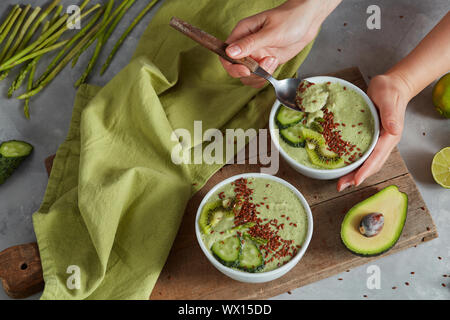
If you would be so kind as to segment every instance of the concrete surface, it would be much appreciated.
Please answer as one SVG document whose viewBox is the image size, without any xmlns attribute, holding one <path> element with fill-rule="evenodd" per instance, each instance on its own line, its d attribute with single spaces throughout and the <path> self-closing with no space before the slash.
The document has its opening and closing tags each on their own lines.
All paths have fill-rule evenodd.
<svg viewBox="0 0 450 320">
<path fill-rule="evenodd" d="M 407 111 L 405 132 L 399 147 L 409 169 L 414 177 L 438 228 L 439 238 L 419 246 L 372 262 L 381 270 L 381 289 L 367 289 L 366 282 L 369 276 L 366 265 L 279 296 L 274 299 L 450 299 L 450 192 L 434 183 L 430 170 L 433 155 L 442 148 L 450 145 L 450 120 L 440 119 L 431 104 L 431 85 L 411 101 Z M 345 0 L 326 21 L 311 53 L 299 71 L 300 76 L 323 74 L 351 66 L 359 66 L 366 78 L 383 72 L 407 54 L 450 9 L 450 2 L 446 0 L 423 1 L 419 0 Z M 75 92 L 73 84 L 81 74 L 90 54 L 84 54 L 74 69 L 67 67 L 56 80 L 41 94 L 30 102 L 32 118 L 29 122 L 22 115 L 22 102 L 6 99 L 6 93 L 14 74 L 0 84 L 0 140 L 21 139 L 31 142 L 36 148 L 32 158 L 6 183 L 0 187 L 0 250 L 14 245 L 35 241 L 31 216 L 39 206 L 46 188 L 47 175 L 42 161 L 49 155 L 55 153 L 60 143 L 64 140 L 70 121 Z M 90 81 L 94 84 L 103 85 L 125 66 L 134 51 L 137 41 L 156 10 L 153 10 L 136 28 L 114 61 L 113 65 L 103 77 L 96 75 Z M 113 45 L 133 17 L 145 6 L 146 1 L 137 1 L 113 35 L 101 58 L 102 62 Z M 368 30 L 366 26 L 366 8 L 373 3 L 381 7 L 381 30 Z M 8 0 L 0 2 L 0 15 L 4 16 L 8 7 L 20 1 Z M 42 6 L 50 1 L 36 0 L 32 2 Z M 0 288 L 0 299 L 8 299 L 5 293 Z M 72 4 L 74 0 L 62 0 L 65 6 Z M 31 299 L 37 299 L 40 295 L 36 295 Z"/>
</svg>

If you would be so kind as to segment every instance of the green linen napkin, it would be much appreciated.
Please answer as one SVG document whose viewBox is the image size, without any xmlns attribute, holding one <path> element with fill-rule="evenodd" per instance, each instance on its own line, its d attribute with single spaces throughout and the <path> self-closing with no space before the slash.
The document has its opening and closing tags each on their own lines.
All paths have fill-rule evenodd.
<svg viewBox="0 0 450 320">
<path fill-rule="evenodd" d="M 223 165 L 175 165 L 171 160 L 171 150 L 178 143 L 170 139 L 173 130 L 179 128 L 193 130 L 194 120 L 203 120 L 203 130 L 210 128 L 261 128 L 266 125 L 271 105 L 275 99 L 272 87 L 257 90 L 243 86 L 239 81 L 228 76 L 221 66 L 217 56 L 170 28 L 168 24 L 171 16 L 177 16 L 225 40 L 238 20 L 278 5 L 284 1 L 200 0 L 195 1 L 169 0 L 162 5 L 142 37 L 132 61 L 104 87 L 84 86 L 78 91 L 68 136 L 57 152 L 42 207 L 32 216 L 44 271 L 45 287 L 42 299 L 147 299 L 163 267 L 177 232 L 188 200 Z M 275 76 L 281 78 L 292 77 L 309 52 L 310 46 L 276 71 Z M 76 288 L 73 278 L 79 276 L 80 286 Z"/>
</svg>

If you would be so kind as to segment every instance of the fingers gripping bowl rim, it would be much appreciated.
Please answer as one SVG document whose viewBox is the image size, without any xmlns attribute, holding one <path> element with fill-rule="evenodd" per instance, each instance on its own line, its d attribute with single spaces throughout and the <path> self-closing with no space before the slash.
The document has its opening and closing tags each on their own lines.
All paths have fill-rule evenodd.
<svg viewBox="0 0 450 320">
<path fill-rule="evenodd" d="M 269 128 L 272 140 L 275 146 L 283 158 L 293 169 L 302 174 L 311 178 L 322 180 L 329 180 L 339 178 L 353 171 L 362 165 L 370 155 L 375 147 L 378 141 L 380 130 L 380 122 L 377 109 L 365 92 L 353 84 L 345 80 L 339 78 L 326 76 L 315 76 L 303 79 L 315 83 L 324 83 L 329 82 L 334 83 L 338 83 L 351 89 L 361 95 L 368 106 L 372 116 L 374 125 L 374 132 L 372 141 L 368 149 L 361 158 L 347 166 L 335 169 L 317 169 L 306 166 L 298 162 L 290 156 L 287 153 L 280 145 L 279 140 L 279 131 L 275 123 L 275 119 L 280 103 L 277 99 L 272 108 L 269 119 Z"/>
<path fill-rule="evenodd" d="M 198 208 L 195 221 L 195 231 L 197 240 L 202 251 L 213 266 L 221 272 L 231 278 L 238 281 L 250 283 L 260 283 L 274 280 L 282 276 L 292 269 L 301 259 L 306 251 L 312 237 L 313 227 L 313 219 L 311 210 L 306 200 L 300 192 L 294 186 L 282 179 L 271 175 L 260 173 L 247 173 L 233 176 L 220 182 L 216 185 L 205 195 Z M 205 245 L 201 236 L 201 231 L 199 227 L 199 219 L 203 208 L 206 203 L 211 200 L 211 196 L 218 190 L 224 186 L 240 178 L 262 178 L 274 181 L 279 183 L 290 189 L 297 197 L 300 201 L 306 213 L 308 225 L 305 239 L 301 248 L 294 257 L 285 264 L 273 270 L 259 273 L 251 273 L 234 269 L 221 264 L 211 253 Z"/>
</svg>

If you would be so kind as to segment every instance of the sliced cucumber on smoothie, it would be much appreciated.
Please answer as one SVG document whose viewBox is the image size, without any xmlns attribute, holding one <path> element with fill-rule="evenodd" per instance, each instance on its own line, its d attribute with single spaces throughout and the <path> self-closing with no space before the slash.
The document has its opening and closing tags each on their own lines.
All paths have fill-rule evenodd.
<svg viewBox="0 0 450 320">
<path fill-rule="evenodd" d="M 254 242 L 250 240 L 244 240 L 239 258 L 238 268 L 243 270 L 247 272 L 256 272 L 260 270 L 264 267 L 264 261 L 262 253 Z"/>
<path fill-rule="evenodd" d="M 277 124 L 280 129 L 284 129 L 289 127 L 300 122 L 304 117 L 304 113 L 300 111 L 296 111 L 281 105 L 278 110 L 275 119 Z"/>
<path fill-rule="evenodd" d="M 296 124 L 296 125 L 280 130 L 280 135 L 283 140 L 289 145 L 293 147 L 304 147 L 305 145 L 305 139 L 302 134 L 302 130 L 303 126 L 299 124 Z"/>
<path fill-rule="evenodd" d="M 236 267 L 238 263 L 239 258 L 241 251 L 241 242 L 239 236 L 235 235 L 222 240 L 218 240 L 212 245 L 211 250 L 216 259 L 221 263 L 226 266 L 231 267 Z"/>
</svg>

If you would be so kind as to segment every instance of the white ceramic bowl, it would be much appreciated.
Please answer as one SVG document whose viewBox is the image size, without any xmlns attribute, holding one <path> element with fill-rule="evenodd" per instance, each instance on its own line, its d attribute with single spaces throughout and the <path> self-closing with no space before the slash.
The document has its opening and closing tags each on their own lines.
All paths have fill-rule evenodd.
<svg viewBox="0 0 450 320">
<path fill-rule="evenodd" d="M 274 176 L 260 173 L 250 173 L 233 176 L 227 179 L 214 186 L 205 196 L 199 206 L 195 221 L 195 231 L 198 242 L 202 250 L 208 259 L 213 265 L 217 269 L 224 274 L 233 279 L 238 281 L 250 283 L 258 283 L 272 281 L 282 276 L 292 269 L 300 260 L 304 254 L 311 240 L 313 229 L 313 220 L 310 208 L 307 202 L 301 193 L 293 186 L 284 180 Z M 198 222 L 203 206 L 209 201 L 211 197 L 217 190 L 240 178 L 265 178 L 279 183 L 289 188 L 298 197 L 306 212 L 308 224 L 308 228 L 304 242 L 301 248 L 292 259 L 282 266 L 272 271 L 257 273 L 250 273 L 233 269 L 225 266 L 216 260 L 215 258 L 205 246 L 201 237 L 201 232 L 199 228 Z"/>
<path fill-rule="evenodd" d="M 351 172 L 363 164 L 375 147 L 378 140 L 380 128 L 378 113 L 376 108 L 366 93 L 356 86 L 345 80 L 339 78 L 324 76 L 306 78 L 305 80 L 315 83 L 324 83 L 328 82 L 335 83 L 339 83 L 357 92 L 363 97 L 371 112 L 374 122 L 374 133 L 372 141 L 368 149 L 361 158 L 347 166 L 335 169 L 319 169 L 308 167 L 299 163 L 288 155 L 280 146 L 279 141 L 279 133 L 274 121 L 276 113 L 280 104 L 282 104 L 277 100 L 274 104 L 270 114 L 269 127 L 272 140 L 281 155 L 293 169 L 304 175 L 315 179 L 324 180 L 329 180 L 341 177 Z"/>
</svg>

